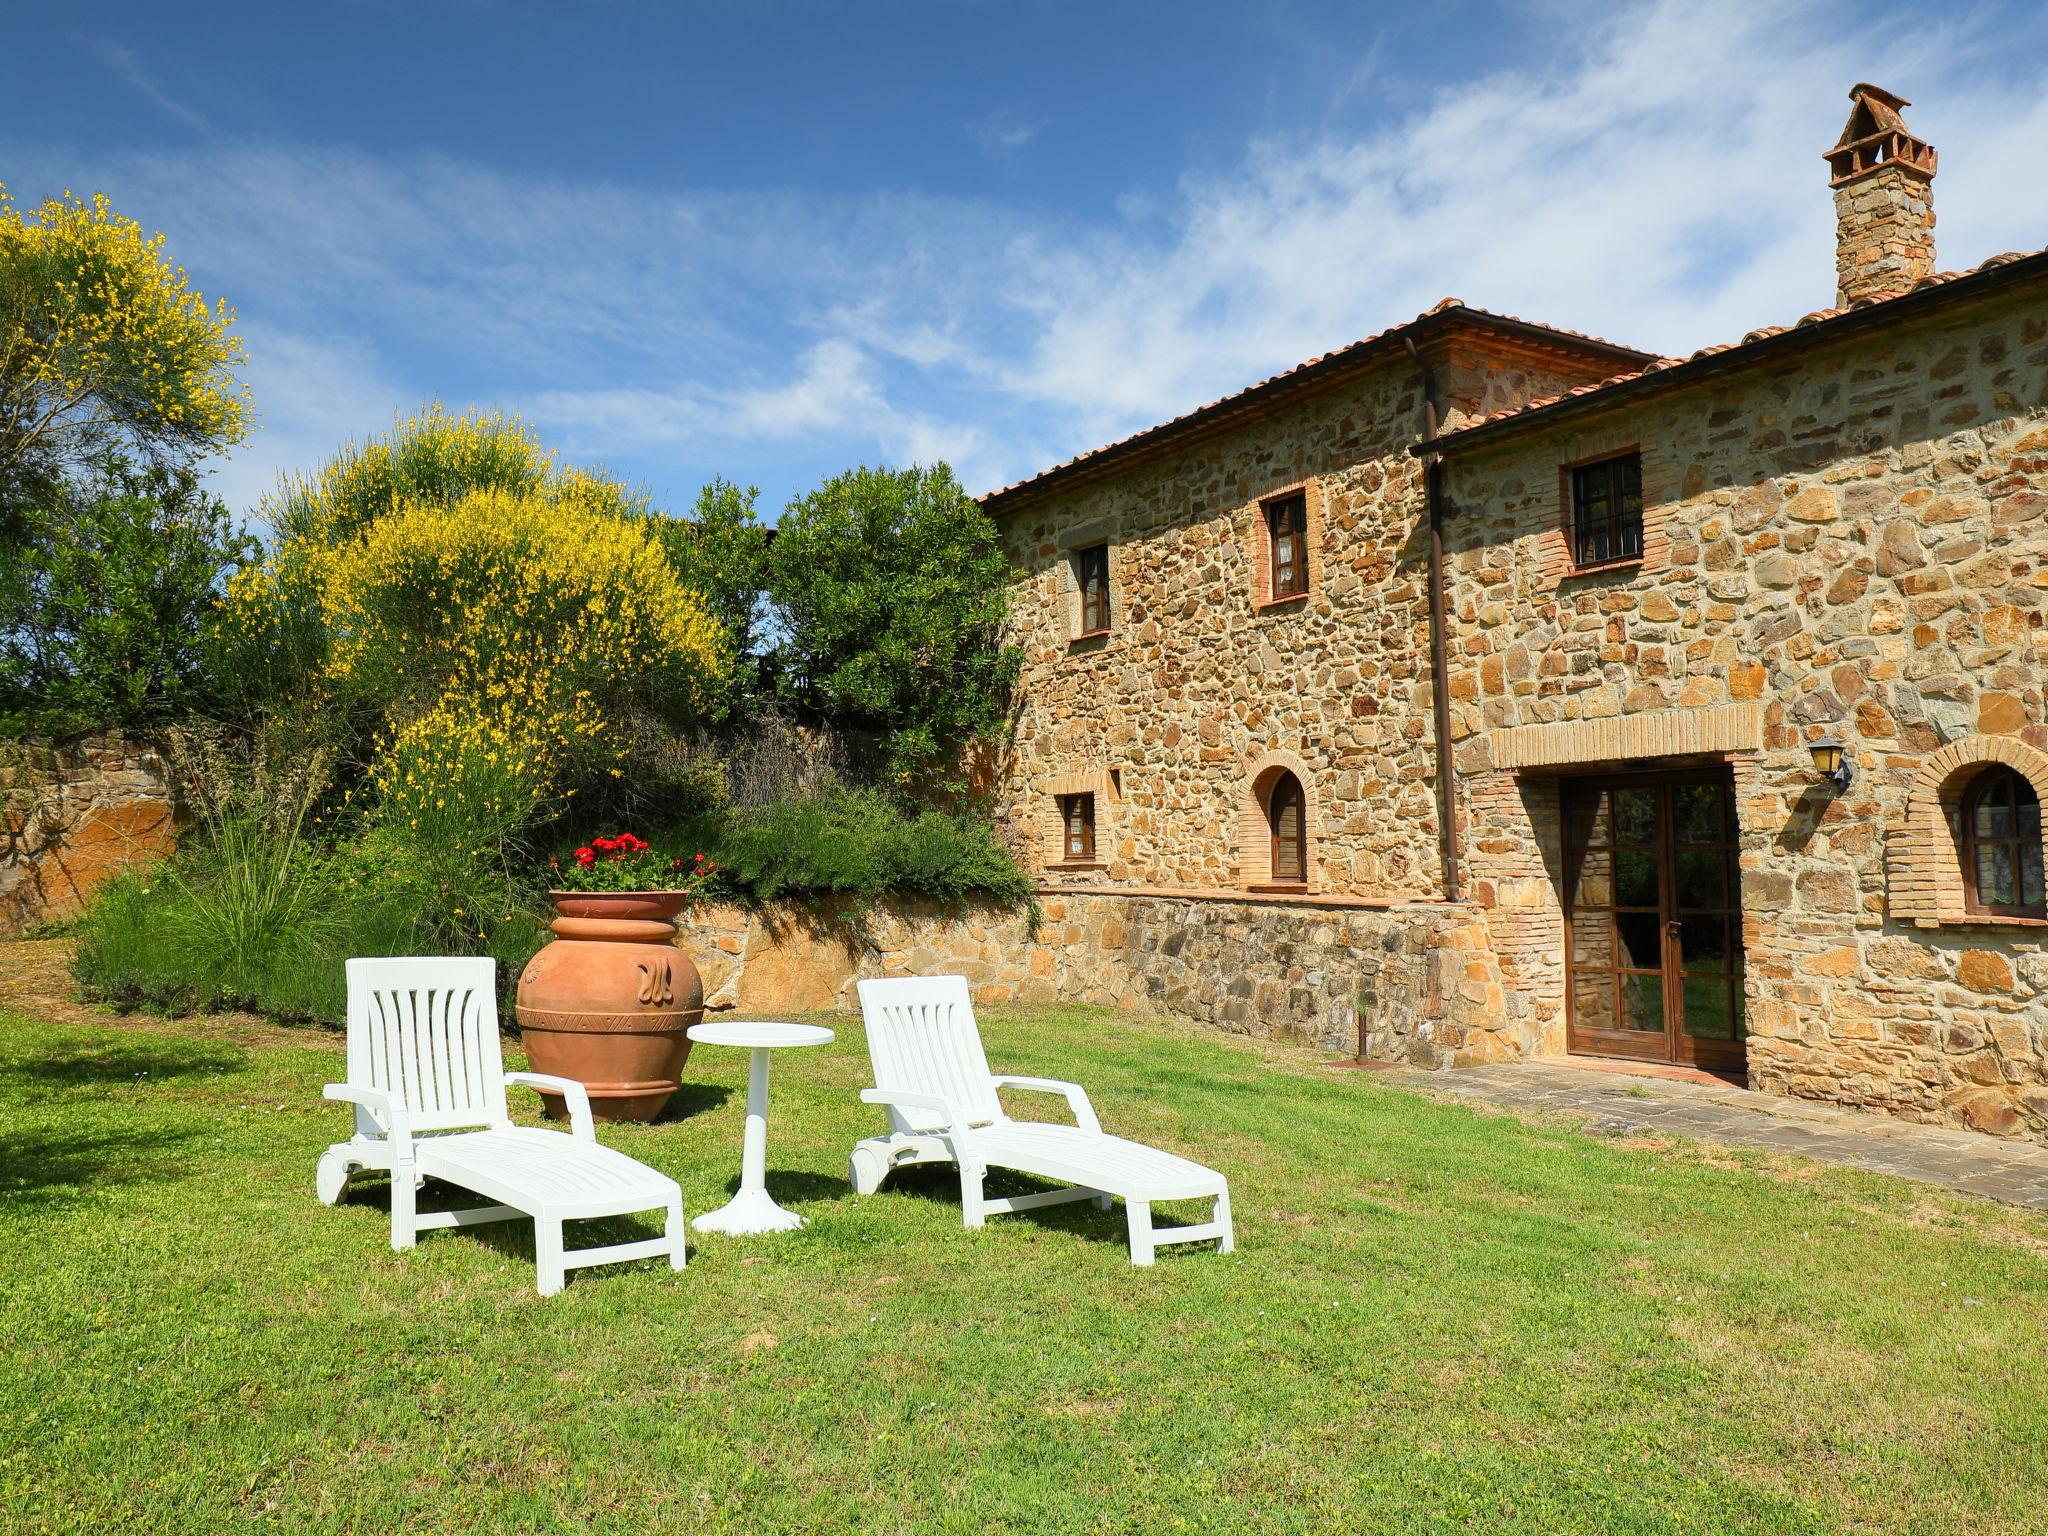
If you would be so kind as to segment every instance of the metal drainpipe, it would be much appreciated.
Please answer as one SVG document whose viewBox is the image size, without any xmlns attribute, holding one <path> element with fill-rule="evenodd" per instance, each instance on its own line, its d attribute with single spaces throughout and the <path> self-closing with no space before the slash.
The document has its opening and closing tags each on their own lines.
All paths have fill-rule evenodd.
<svg viewBox="0 0 2048 1536">
<path fill-rule="evenodd" d="M 1431 631 L 1430 650 L 1440 843 L 1447 901 L 1461 900 L 1461 873 L 1455 826 L 1455 785 L 1452 752 L 1447 653 L 1448 620 L 1444 571 L 1443 507 L 1440 457 L 1432 452 L 1424 461 L 1426 511 L 1430 534 L 1428 581 Z M 1434 442 L 1439 430 L 1437 388 L 1433 367 L 1420 357 L 1412 337 L 1403 337 L 1404 346 L 1419 375 L 1424 401 L 1424 442 Z"/>
</svg>

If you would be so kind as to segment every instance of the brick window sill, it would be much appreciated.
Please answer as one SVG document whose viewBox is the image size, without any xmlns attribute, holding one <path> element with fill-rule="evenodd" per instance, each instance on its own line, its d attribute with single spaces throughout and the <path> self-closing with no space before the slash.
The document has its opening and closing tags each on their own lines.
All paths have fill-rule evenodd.
<svg viewBox="0 0 2048 1536">
<path fill-rule="evenodd" d="M 1306 605 L 1314 594 L 1312 590 L 1283 597 L 1263 599 L 1255 602 L 1255 613 L 1263 615 Z"/>
<path fill-rule="evenodd" d="M 1277 882 L 1275 883 L 1253 884 L 1246 887 L 1247 891 L 1258 894 L 1270 894 L 1303 896 L 1316 894 L 1306 882 Z"/>
<path fill-rule="evenodd" d="M 2048 930 L 2048 918 L 1996 913 L 1966 913 L 1959 916 L 1942 918 L 1939 924 L 1943 927 L 1976 927 Z"/>
<path fill-rule="evenodd" d="M 1568 565 L 1564 573 L 1566 579 L 1586 576 L 1595 576 L 1640 569 L 1646 564 L 1645 556 L 1637 555 L 1614 560 L 1582 565 L 1574 563 Z"/>
<path fill-rule="evenodd" d="M 1045 867 L 1048 873 L 1091 873 L 1103 871 L 1108 867 L 1106 861 L 1098 860 L 1084 860 L 1080 861 L 1066 861 L 1049 863 Z"/>
<path fill-rule="evenodd" d="M 1114 631 L 1106 629 L 1083 632 L 1070 638 L 1070 646 L 1080 646 L 1106 640 Z"/>
</svg>

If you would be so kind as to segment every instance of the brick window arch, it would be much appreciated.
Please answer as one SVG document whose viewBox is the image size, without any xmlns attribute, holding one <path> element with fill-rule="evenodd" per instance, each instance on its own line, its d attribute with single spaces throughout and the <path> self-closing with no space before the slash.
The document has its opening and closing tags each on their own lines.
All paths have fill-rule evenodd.
<svg viewBox="0 0 2048 1536">
<path fill-rule="evenodd" d="M 1961 797 L 1958 835 L 1967 911 L 1991 915 L 2048 918 L 2048 896 L 2044 896 L 2044 854 L 2040 797 L 2031 782 L 2011 767 L 2001 765 L 1976 774 Z"/>
<path fill-rule="evenodd" d="M 1316 847 L 1317 805 L 1314 780 L 1306 764 L 1293 752 L 1275 751 L 1264 754 L 1248 765 L 1239 795 L 1239 862 L 1242 885 L 1253 890 L 1280 888 L 1291 892 L 1312 889 L 1317 878 Z"/>
<path fill-rule="evenodd" d="M 1973 735 L 1954 741 L 1929 757 L 1913 781 L 1903 822 L 1893 834 L 1888 851 L 1889 910 L 1893 917 L 1929 928 L 1951 923 L 2041 920 L 2048 912 L 2021 899 L 2010 904 L 1984 904 L 1977 899 L 1975 863 L 1979 849 L 1990 849 L 1990 871 L 1995 881 L 2004 867 L 1998 849 L 2012 850 L 2014 895 L 2025 898 L 2027 879 L 2045 852 L 2039 808 L 2048 798 L 2048 755 L 2012 736 Z M 1976 831 L 1977 814 L 1986 794 L 1993 794 L 1983 835 Z M 2010 832 L 1998 812 L 2001 806 L 2010 812 Z"/>
</svg>

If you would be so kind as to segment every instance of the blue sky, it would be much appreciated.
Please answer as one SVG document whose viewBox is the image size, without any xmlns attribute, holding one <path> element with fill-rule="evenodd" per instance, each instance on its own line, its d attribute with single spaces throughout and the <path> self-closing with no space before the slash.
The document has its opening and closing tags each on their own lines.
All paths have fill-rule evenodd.
<svg viewBox="0 0 2048 1536">
<path fill-rule="evenodd" d="M 975 491 L 1001 484 L 1415 314 L 1444 295 L 1652 348 L 1684 351 L 1830 302 L 1832 217 L 1820 154 L 1841 128 L 1849 84 L 1869 77 L 1914 99 L 1909 119 L 1943 154 L 1935 193 L 1944 266 L 2048 243 L 2048 6 L 1791 3 L 1526 4 L 1082 3 L 433 4 L 209 5 L 50 2 L 0 11 L 8 96 L 0 124 L 0 177 L 19 200 L 103 189 L 240 315 L 263 429 L 216 473 L 221 491 L 246 510 L 272 482 L 427 399 L 518 411 L 571 458 L 601 462 L 679 507 L 713 474 L 761 486 L 767 511 L 845 465 L 948 458 Z"/>
</svg>

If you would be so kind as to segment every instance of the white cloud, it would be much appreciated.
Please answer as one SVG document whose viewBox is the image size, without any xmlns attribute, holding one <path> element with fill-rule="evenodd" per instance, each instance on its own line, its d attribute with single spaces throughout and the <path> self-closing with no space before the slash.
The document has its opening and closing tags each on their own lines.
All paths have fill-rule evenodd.
<svg viewBox="0 0 2048 1536">
<path fill-rule="evenodd" d="M 1826 304 L 1832 297 L 1832 213 L 1820 154 L 1841 128 L 1849 83 L 1871 77 L 1918 98 L 1910 120 L 1944 155 L 1935 189 L 1947 265 L 2048 243 L 2048 179 L 2024 174 L 2048 142 L 2048 70 L 2042 49 L 2011 47 L 2012 12 L 1876 20 L 1842 0 L 1773 7 L 1732 0 L 1660 1 L 1619 12 L 1592 4 L 1557 6 L 1540 58 L 1445 87 L 1361 133 L 1251 143 L 1232 167 L 1130 192 L 1098 222 L 996 197 L 647 191 L 598 180 L 525 177 L 439 156 L 399 162 L 321 146 L 213 143 L 204 159 L 145 152 L 81 168 L 74 157 L 4 143 L 16 191 L 97 179 L 124 209 L 170 232 L 178 259 L 242 305 L 266 431 L 222 476 L 243 497 L 427 397 L 520 408 L 573 455 L 621 461 L 658 480 L 663 464 L 705 466 L 776 489 L 777 465 L 947 456 L 976 488 L 1002 483 L 1413 315 L 1449 292 L 1481 305 L 1658 349 L 1685 350 Z M 994 138 L 1036 126 L 998 113 L 983 124 Z M 1374 100 L 1372 81 L 1346 80 L 1353 100 Z"/>
<path fill-rule="evenodd" d="M 369 345 L 354 337 L 299 334 L 258 325 L 244 328 L 250 363 L 245 376 L 258 406 L 258 428 L 246 446 L 216 464 L 207 478 L 213 489 L 240 513 L 253 513 L 263 497 L 274 489 L 282 472 L 307 470 L 328 459 L 346 440 L 370 435 L 389 425 L 397 414 L 421 403 L 381 370 Z"/>
</svg>

